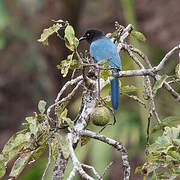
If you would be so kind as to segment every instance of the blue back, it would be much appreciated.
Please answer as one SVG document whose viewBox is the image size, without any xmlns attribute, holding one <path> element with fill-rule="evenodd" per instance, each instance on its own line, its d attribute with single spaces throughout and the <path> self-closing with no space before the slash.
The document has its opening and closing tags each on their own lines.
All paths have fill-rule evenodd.
<svg viewBox="0 0 180 180">
<path fill-rule="evenodd" d="M 108 38 L 104 36 L 99 39 L 96 40 L 91 43 L 90 48 L 90 54 L 91 56 L 94 60 L 96 62 L 103 60 L 108 60 L 109 65 L 113 68 L 121 70 L 121 62 L 120 57 L 117 51 L 117 49 L 114 43 Z"/>
</svg>

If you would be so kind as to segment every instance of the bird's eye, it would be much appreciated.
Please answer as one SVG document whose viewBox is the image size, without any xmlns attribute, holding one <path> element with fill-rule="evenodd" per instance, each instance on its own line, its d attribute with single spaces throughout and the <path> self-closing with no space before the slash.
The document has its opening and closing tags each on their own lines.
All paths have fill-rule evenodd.
<svg viewBox="0 0 180 180">
<path fill-rule="evenodd" d="M 87 33 L 87 36 L 90 36 L 90 33 Z"/>
</svg>

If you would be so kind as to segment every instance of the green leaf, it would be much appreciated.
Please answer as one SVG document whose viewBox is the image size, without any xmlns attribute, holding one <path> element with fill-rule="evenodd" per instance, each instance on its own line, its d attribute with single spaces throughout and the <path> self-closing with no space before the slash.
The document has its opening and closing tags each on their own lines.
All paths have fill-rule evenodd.
<svg viewBox="0 0 180 180">
<path fill-rule="evenodd" d="M 68 105 L 69 101 L 66 101 L 62 103 L 61 102 L 60 106 L 57 107 L 57 114 L 59 120 L 61 117 L 61 113 L 63 112 L 67 105 Z"/>
<path fill-rule="evenodd" d="M 180 79 L 180 64 L 178 64 L 175 69 L 175 74 L 178 79 Z"/>
<path fill-rule="evenodd" d="M 70 25 L 68 25 L 65 29 L 65 38 L 68 40 L 69 44 L 73 44 L 74 43 L 75 33 L 73 27 Z"/>
<path fill-rule="evenodd" d="M 79 40 L 75 37 L 75 33 L 73 27 L 70 25 L 68 25 L 65 29 L 65 34 L 64 39 L 65 37 L 65 43 L 66 47 L 72 51 L 73 51 L 77 48 L 79 44 Z"/>
<path fill-rule="evenodd" d="M 152 91 L 154 95 L 157 93 L 158 89 L 160 89 L 161 88 L 168 77 L 165 73 L 164 75 L 162 75 L 160 79 L 156 81 L 153 87 Z"/>
<path fill-rule="evenodd" d="M 39 112 L 43 114 L 45 112 L 45 108 L 47 103 L 43 100 L 40 100 L 38 104 L 38 110 L 41 111 Z"/>
<path fill-rule="evenodd" d="M 58 23 L 54 24 L 50 27 L 46 29 L 44 29 L 42 34 L 41 35 L 40 39 L 38 39 L 38 42 L 40 42 L 44 45 L 48 45 L 48 38 L 53 34 L 58 32 L 59 29 L 63 27 L 62 24 Z"/>
<path fill-rule="evenodd" d="M 156 169 L 156 177 L 159 179 L 173 179 L 180 174 L 178 174 L 178 173 L 180 158 L 180 150 L 179 152 L 180 146 L 180 125 L 176 126 L 178 127 L 173 127 L 171 128 L 167 126 L 164 129 L 163 135 L 158 137 L 158 138 L 154 143 L 149 146 L 148 151 L 149 153 L 147 157 L 147 161 L 145 164 L 147 168 L 148 172 L 148 174 L 155 171 Z M 168 118 L 164 119 L 168 122 L 169 120 Z"/>
<path fill-rule="evenodd" d="M 146 38 L 144 34 L 138 31 L 134 30 L 131 31 L 131 36 L 132 36 L 138 40 L 142 42 L 145 42 L 146 40 Z"/>
<path fill-rule="evenodd" d="M 178 152 L 174 150 L 173 152 L 173 150 L 169 150 L 167 154 L 172 157 L 177 161 L 180 162 L 180 153 L 178 153 Z"/>
<path fill-rule="evenodd" d="M 26 120 L 29 126 L 29 130 L 31 134 L 32 135 L 33 135 L 37 138 L 38 129 L 38 125 L 37 118 L 35 117 L 26 117 Z"/>
<path fill-rule="evenodd" d="M 112 71 L 111 70 L 105 69 L 106 70 L 101 70 L 100 75 L 101 79 L 102 77 L 105 81 L 109 78 L 108 77 L 112 76 Z"/>
<path fill-rule="evenodd" d="M 72 55 L 68 55 L 67 59 L 62 61 L 61 64 L 61 74 L 64 76 L 62 77 L 66 77 L 69 71 L 70 67 L 72 63 L 72 60 L 74 53 L 70 54 Z"/>
<path fill-rule="evenodd" d="M 28 133 L 25 134 L 20 132 L 18 133 L 17 133 L 11 137 L 4 147 L 2 151 L 2 153 L 4 156 L 6 160 L 6 162 L 10 161 L 12 159 L 17 155 L 18 155 L 18 154 L 22 148 L 26 146 L 30 138 L 30 134 Z"/>
<path fill-rule="evenodd" d="M 62 133 L 55 133 L 55 137 L 59 146 L 59 147 L 62 152 L 65 159 L 67 159 L 69 156 L 69 151 L 68 144 L 66 140 L 66 135 Z"/>
<path fill-rule="evenodd" d="M 68 125 L 71 130 L 74 126 L 74 122 L 69 118 L 66 118 L 65 121 Z"/>
<path fill-rule="evenodd" d="M 41 157 L 41 156 L 44 152 L 46 148 L 46 145 L 44 144 L 42 145 L 35 150 L 33 152 L 32 157 L 35 161 Z"/>
<path fill-rule="evenodd" d="M 153 127 L 151 132 L 154 133 L 160 131 L 161 131 L 167 126 L 172 127 L 173 126 L 177 126 L 175 125 L 180 124 L 180 117 L 176 116 L 171 116 L 164 118 L 160 124 L 153 125 L 155 126 Z"/>
<path fill-rule="evenodd" d="M 20 156 L 15 162 L 13 166 L 9 176 L 13 178 L 17 178 L 23 170 L 28 162 L 31 156 L 32 152 L 26 152 L 28 153 L 24 153 L 21 155 Z"/>
<path fill-rule="evenodd" d="M 105 81 L 106 79 L 107 81 L 108 77 L 112 76 L 112 71 L 108 63 L 108 60 L 102 60 L 102 62 L 101 60 L 99 64 L 103 70 L 100 71 L 100 77 L 104 79 Z"/>
<path fill-rule="evenodd" d="M 0 155 L 0 178 L 1 178 L 5 175 L 6 171 L 5 160 L 4 156 L 1 154 Z"/>
<path fill-rule="evenodd" d="M 78 44 L 79 46 L 79 42 L 78 38 L 75 37 L 74 41 L 74 45 L 77 50 Z"/>
<path fill-rule="evenodd" d="M 118 31 L 115 31 L 112 33 L 111 34 L 109 37 L 110 39 L 114 38 L 117 39 L 118 37 Z"/>
<path fill-rule="evenodd" d="M 121 87 L 121 91 L 122 95 L 124 93 L 130 93 L 138 91 L 137 90 L 137 88 L 135 86 L 131 85 L 125 85 L 127 86 L 123 86 Z"/>
<path fill-rule="evenodd" d="M 62 111 L 61 108 L 58 113 L 59 126 L 60 125 L 65 123 L 68 124 L 68 125 L 71 129 L 74 125 L 74 122 L 69 118 L 67 117 L 68 111 L 66 108 Z"/>
<path fill-rule="evenodd" d="M 136 174 L 140 174 L 142 170 L 142 166 L 138 166 L 137 168 L 136 166 L 135 173 Z"/>
</svg>

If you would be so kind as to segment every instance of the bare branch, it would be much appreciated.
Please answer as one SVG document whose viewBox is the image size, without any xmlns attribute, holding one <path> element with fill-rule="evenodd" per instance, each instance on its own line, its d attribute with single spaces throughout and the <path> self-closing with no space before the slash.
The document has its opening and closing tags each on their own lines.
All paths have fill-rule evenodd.
<svg viewBox="0 0 180 180">
<path fill-rule="evenodd" d="M 121 34 L 121 35 L 119 39 L 120 43 L 123 43 L 126 38 L 130 35 L 130 33 L 133 29 L 132 23 L 131 25 L 130 23 L 126 28 L 124 28 L 122 33 Z"/>
<path fill-rule="evenodd" d="M 92 86 L 91 84 L 91 89 L 87 89 L 85 86 L 84 89 L 82 97 L 82 105 L 81 112 L 75 124 L 74 128 L 77 131 L 84 129 L 87 125 L 86 119 L 87 119 L 89 115 L 93 110 L 96 105 L 97 91 L 97 84 L 96 80 L 91 80 Z M 65 169 L 67 165 L 68 159 L 66 159 L 64 158 L 62 153 L 60 152 L 56 161 L 56 164 L 53 173 L 53 180 L 56 180 L 63 179 Z M 71 133 L 69 133 L 69 138 L 73 138 L 71 139 L 69 139 L 70 144 L 69 145 L 74 152 L 73 147 L 73 146 L 77 144 L 79 139 L 79 136 L 76 136 Z M 75 153 L 72 152 L 75 162 L 77 162 L 77 158 L 75 157 Z M 75 170 L 72 170 L 74 171 L 70 174 L 69 178 L 73 177 Z M 60 103 L 61 103 L 64 98 L 62 98 Z M 61 166 L 62 162 L 64 164 Z"/>
<path fill-rule="evenodd" d="M 56 160 L 56 161 L 53 171 L 53 175 L 52 179 L 55 180 L 63 180 L 64 176 L 64 173 L 67 166 L 68 160 L 69 159 L 65 159 L 62 152 L 60 151 Z"/>
<path fill-rule="evenodd" d="M 67 137 L 68 147 L 69 145 L 70 156 L 72 160 L 74 167 L 76 170 L 77 171 L 79 172 L 82 177 L 88 180 L 94 180 L 94 178 L 90 177 L 83 169 L 81 164 L 78 160 L 75 154 L 73 147 L 73 140 L 74 138 L 72 133 L 68 133 Z M 75 171 L 74 169 L 73 171 Z"/>
<path fill-rule="evenodd" d="M 101 141 L 112 146 L 117 149 L 117 150 L 121 152 L 122 156 L 123 165 L 124 171 L 124 180 L 129 180 L 130 174 L 130 165 L 128 159 L 128 154 L 126 149 L 123 145 L 116 141 L 110 138 L 106 137 L 102 135 L 100 135 L 88 130 L 82 130 L 77 132 L 78 133 L 82 136 L 85 136 L 93 138 Z"/>
<path fill-rule="evenodd" d="M 72 85 L 77 83 L 83 79 L 83 77 L 81 76 L 76 77 L 78 78 L 72 79 L 72 80 L 67 82 L 62 88 L 58 94 L 56 99 L 55 100 L 56 104 L 58 102 L 61 96 L 66 89 L 70 86 L 72 86 Z"/>
<path fill-rule="evenodd" d="M 149 115 L 148 122 L 150 123 L 150 119 L 151 119 L 152 115 L 153 112 L 158 123 L 161 123 L 160 119 L 157 112 L 156 111 L 155 105 L 154 98 L 152 91 L 152 87 L 151 82 L 149 78 L 149 76 L 143 76 L 143 84 L 147 95 L 150 100 L 149 105 L 149 111 L 150 117 Z M 131 46 L 127 45 L 128 44 L 123 44 L 123 48 L 127 51 L 130 56 L 141 69 L 145 69 L 144 65 L 139 61 L 139 59 L 135 56 L 131 50 L 132 49 Z M 142 53 L 136 49 L 134 49 L 135 52 L 139 54 L 140 54 L 141 57 L 146 58 L 144 59 L 147 64 L 152 67 L 147 57 Z M 146 128 L 150 128 L 150 125 L 149 123 L 149 126 Z M 149 132 L 149 130 L 146 131 Z M 146 135 L 149 136 L 149 135 L 150 134 Z"/>
</svg>

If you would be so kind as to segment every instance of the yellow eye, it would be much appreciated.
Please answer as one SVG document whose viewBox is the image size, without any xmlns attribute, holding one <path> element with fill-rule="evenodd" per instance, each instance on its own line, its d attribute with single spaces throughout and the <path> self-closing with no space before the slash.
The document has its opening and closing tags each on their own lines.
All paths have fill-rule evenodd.
<svg viewBox="0 0 180 180">
<path fill-rule="evenodd" d="M 87 36 L 90 36 L 89 32 L 88 34 L 87 32 Z"/>
</svg>

